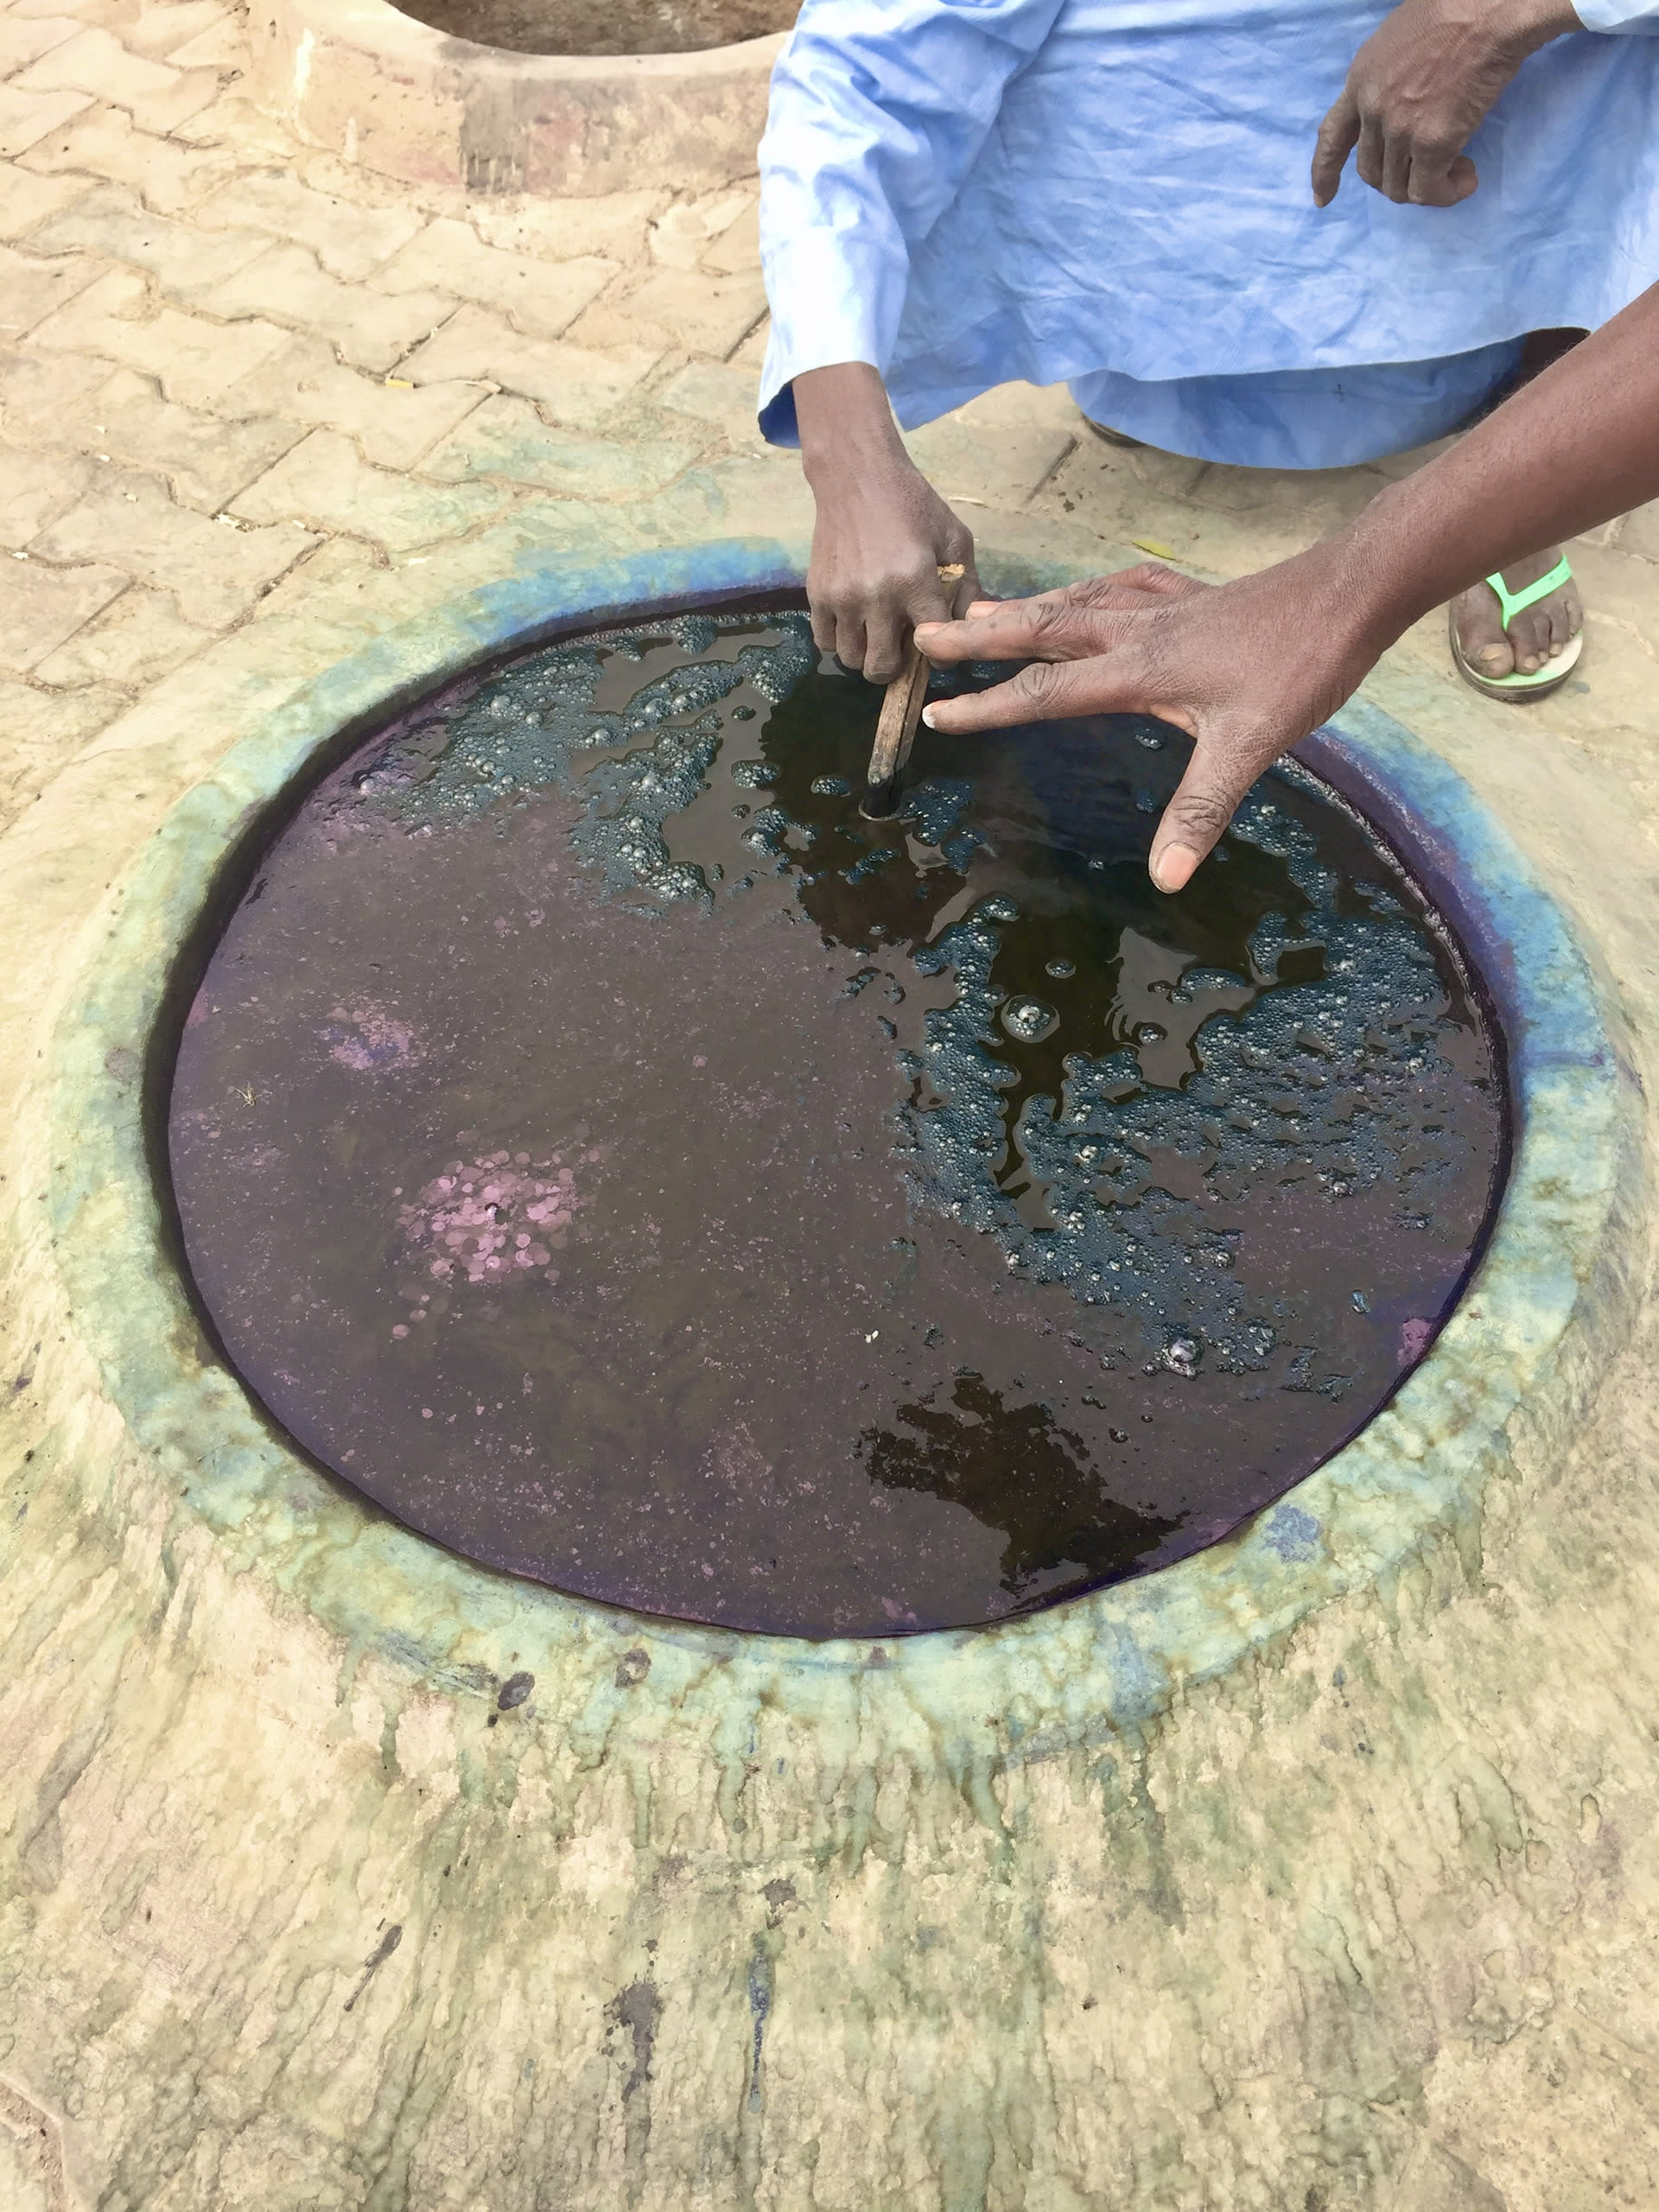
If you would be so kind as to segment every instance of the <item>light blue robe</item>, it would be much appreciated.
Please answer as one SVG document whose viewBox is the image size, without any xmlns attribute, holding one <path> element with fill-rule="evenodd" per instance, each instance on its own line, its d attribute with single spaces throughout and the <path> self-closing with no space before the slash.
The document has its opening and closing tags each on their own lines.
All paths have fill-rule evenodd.
<svg viewBox="0 0 1659 2212">
<path fill-rule="evenodd" d="M 796 442 L 791 378 L 808 368 L 860 359 L 882 370 L 900 424 L 915 428 L 1003 381 L 1067 382 L 1087 414 L 1166 449 L 1252 466 L 1338 466 L 1412 447 L 1453 429 L 1511 372 L 1529 330 L 1600 324 L 1659 277 L 1659 37 L 1608 35 L 1659 29 L 1659 0 L 1580 0 L 1586 30 L 1554 41 L 1526 61 L 1471 143 L 1480 187 L 1455 209 L 1394 206 L 1348 171 L 1331 207 L 1314 207 L 1307 179 L 1317 130 L 1360 46 L 1389 11 L 1376 0 L 807 0 L 775 71 L 762 159 L 761 245 L 773 323 L 760 393 L 760 425 L 774 442 Z"/>
</svg>

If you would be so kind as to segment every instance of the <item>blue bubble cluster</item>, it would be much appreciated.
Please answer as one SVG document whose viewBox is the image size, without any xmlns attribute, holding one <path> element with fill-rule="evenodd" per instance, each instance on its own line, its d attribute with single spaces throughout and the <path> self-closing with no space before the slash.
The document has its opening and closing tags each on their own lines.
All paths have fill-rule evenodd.
<svg viewBox="0 0 1659 2212">
<path fill-rule="evenodd" d="M 1011 1274 L 1116 1312 L 1169 1373 L 1255 1372 L 1289 1349 L 1288 1387 L 1341 1390 L 1279 1339 L 1287 1309 L 1255 1303 L 1239 1281 L 1236 1208 L 1255 1196 L 1300 1182 L 1334 1198 L 1390 1180 L 1395 1220 L 1422 1226 L 1468 1162 L 1449 1103 L 1452 1068 L 1436 1047 L 1448 1007 L 1430 938 L 1382 884 L 1338 877 L 1270 777 L 1240 807 L 1219 858 L 1249 846 L 1281 861 L 1297 897 L 1259 921 L 1245 948 L 1248 973 L 1194 961 L 1160 979 L 1170 1021 L 1141 1020 L 1142 999 L 1107 1032 L 1119 1049 L 1059 1057 L 1074 1018 L 1028 988 L 1038 969 L 1063 984 L 1077 975 L 1074 959 L 1038 952 L 1014 989 L 995 970 L 1025 918 L 1020 902 L 995 890 L 912 956 L 923 975 L 951 974 L 955 999 L 911 1029 L 896 1058 L 910 1094 L 893 1117 L 899 1157 L 912 1206 L 996 1240 Z M 728 658 L 702 658 L 734 629 L 754 633 L 756 617 L 693 614 L 626 633 L 547 649 L 485 681 L 458 709 L 399 734 L 353 781 L 410 827 L 429 828 L 560 787 L 580 796 L 571 844 L 608 893 L 708 904 L 721 869 L 675 857 L 669 827 L 708 788 L 728 722 L 753 722 L 751 708 L 716 711 L 740 688 L 777 706 L 818 664 L 804 615 L 767 617 L 768 637 Z M 833 872 L 849 887 L 911 864 L 919 844 L 964 877 L 990 843 L 968 820 L 975 787 L 963 778 L 930 777 L 906 791 L 899 814 L 906 851 L 859 830 L 848 865 L 833 855 L 841 821 L 798 822 L 782 801 L 783 755 L 731 761 L 730 784 L 761 802 L 729 807 L 739 867 L 729 896 L 770 875 L 791 899 Z M 619 662 L 640 667 L 635 696 L 614 709 L 595 705 Z M 813 797 L 850 799 L 848 777 L 814 776 Z M 644 681 L 666 641 L 690 658 Z M 1130 734 L 1152 753 L 1166 742 L 1160 726 L 1142 722 Z M 846 995 L 861 995 L 878 971 L 865 966 L 849 978 Z"/>
<path fill-rule="evenodd" d="M 701 790 L 721 740 L 719 721 L 709 716 L 686 730 L 664 734 L 652 748 L 597 764 L 586 779 L 584 810 L 570 833 L 576 857 L 599 869 L 607 890 L 613 893 L 639 888 L 664 901 L 684 897 L 706 899 L 712 894 L 702 868 L 672 861 L 663 829 L 669 817 L 684 811 Z"/>
<path fill-rule="evenodd" d="M 1135 1047 L 1065 1058 L 1061 1094 L 1030 1096 L 1010 1131 L 1005 1095 L 1019 1086 L 1019 1071 L 999 1055 L 998 1021 L 1019 1038 L 993 974 L 1013 902 L 992 899 L 913 957 L 925 975 L 950 969 L 957 988 L 953 1004 L 925 1017 L 924 1049 L 900 1056 L 912 1093 L 896 1117 L 912 1204 L 997 1239 L 1011 1270 L 1035 1282 L 1065 1284 L 1084 1305 L 1115 1307 L 1138 1326 L 1141 1344 L 1180 1375 L 1206 1359 L 1229 1372 L 1261 1370 L 1275 1348 L 1278 1316 L 1243 1291 L 1233 1273 L 1240 1232 L 1221 1225 L 1241 1203 L 1274 1186 L 1309 1180 L 1332 1199 L 1389 1179 L 1399 1219 L 1422 1226 L 1463 1163 L 1465 1141 L 1452 1133 L 1446 1083 L 1453 1073 L 1434 1043 L 1447 1004 L 1428 940 L 1404 918 L 1316 909 L 1293 937 L 1281 913 L 1268 915 L 1249 941 L 1250 979 L 1195 965 L 1182 976 L 1171 1001 L 1191 1004 L 1207 990 L 1228 988 L 1244 1008 L 1213 1015 L 1197 1033 L 1198 1069 L 1177 1090 L 1148 1082 Z M 1313 840 L 1267 802 L 1251 800 L 1234 835 L 1278 851 L 1311 891 L 1334 895 L 1336 880 L 1313 859 Z M 1325 968 L 1319 981 L 1281 982 L 1280 958 L 1316 943 Z M 1287 1384 L 1342 1395 L 1343 1376 L 1298 1377 L 1293 1361 Z"/>
<path fill-rule="evenodd" d="M 935 778 L 921 781 L 906 793 L 899 810 L 899 819 L 912 828 L 920 843 L 938 849 L 944 860 L 960 873 L 966 874 L 976 851 L 982 849 L 987 842 L 977 830 L 956 827 L 973 796 L 971 784 L 958 779 Z"/>
<path fill-rule="evenodd" d="M 817 662 L 806 617 L 785 613 L 772 621 L 778 642 L 744 646 L 732 660 L 690 660 L 644 684 L 623 709 L 601 711 L 594 703 L 608 659 L 640 660 L 652 644 L 670 641 L 688 656 L 708 652 L 725 632 L 753 630 L 753 616 L 683 615 L 658 628 L 544 650 L 488 678 L 453 715 L 395 738 L 354 780 L 360 792 L 382 798 L 409 827 L 432 827 L 462 819 L 535 793 L 582 783 L 585 819 L 575 836 L 578 850 L 602 870 L 607 889 L 639 887 L 657 897 L 706 895 L 702 870 L 676 867 L 666 852 L 662 824 L 694 798 L 718 749 L 721 728 L 711 710 L 745 686 L 775 705 Z M 756 763 L 755 785 L 769 780 L 764 763 Z"/>
</svg>

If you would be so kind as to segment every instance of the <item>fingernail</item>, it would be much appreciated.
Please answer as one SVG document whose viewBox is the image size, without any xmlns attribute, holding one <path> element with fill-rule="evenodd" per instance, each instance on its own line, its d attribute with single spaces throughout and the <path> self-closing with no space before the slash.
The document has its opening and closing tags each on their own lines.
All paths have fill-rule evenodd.
<svg viewBox="0 0 1659 2212">
<path fill-rule="evenodd" d="M 921 718 L 924 724 L 931 728 L 938 728 L 935 708 L 929 704 L 924 707 Z"/>
<path fill-rule="evenodd" d="M 1166 845 L 1152 861 L 1150 871 L 1154 885 L 1164 893 L 1175 893 L 1185 887 L 1198 864 L 1199 855 L 1192 849 L 1179 843 Z"/>
<path fill-rule="evenodd" d="M 914 626 L 914 635 L 919 637 L 924 634 L 941 630 L 947 626 L 943 622 L 936 620 L 920 622 Z"/>
</svg>

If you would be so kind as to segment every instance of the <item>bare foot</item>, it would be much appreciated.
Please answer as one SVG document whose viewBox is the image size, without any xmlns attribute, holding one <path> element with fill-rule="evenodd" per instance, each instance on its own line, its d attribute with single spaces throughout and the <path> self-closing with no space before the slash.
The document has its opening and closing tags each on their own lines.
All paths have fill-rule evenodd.
<svg viewBox="0 0 1659 2212">
<path fill-rule="evenodd" d="M 1478 674 L 1495 680 L 1514 672 L 1532 674 L 1564 650 L 1582 627 L 1583 612 L 1576 582 L 1570 581 L 1541 601 L 1515 615 L 1506 637 L 1497 594 L 1483 581 L 1452 601 L 1453 621 L 1465 657 Z M 1551 548 L 1530 558 L 1513 564 L 1502 572 L 1507 588 L 1516 594 L 1554 567 L 1561 557 L 1560 548 Z"/>
</svg>

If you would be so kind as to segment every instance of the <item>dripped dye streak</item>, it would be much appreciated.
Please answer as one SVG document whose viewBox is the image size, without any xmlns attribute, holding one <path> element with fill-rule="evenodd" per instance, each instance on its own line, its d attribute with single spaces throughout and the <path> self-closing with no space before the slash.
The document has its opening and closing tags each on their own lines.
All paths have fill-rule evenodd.
<svg viewBox="0 0 1659 2212">
<path fill-rule="evenodd" d="M 1211 862 L 1173 899 L 1150 887 L 1145 853 L 1187 744 L 1157 724 L 1117 717 L 954 741 L 922 730 L 899 817 L 870 823 L 856 810 L 880 694 L 820 664 L 797 609 L 679 616 L 539 650 L 400 719 L 318 786 L 266 855 L 209 963 L 180 1041 L 168 1129 L 175 1191 L 197 1289 L 239 1372 L 296 1440 L 409 1525 L 488 1565 L 638 1610 L 800 1636 L 884 1635 L 993 1620 L 1158 1567 L 1208 1544 L 1292 1484 L 1364 1423 L 1433 1340 L 1485 1236 L 1505 1157 L 1500 1048 L 1452 945 L 1389 854 L 1300 771 L 1264 778 Z"/>
</svg>

